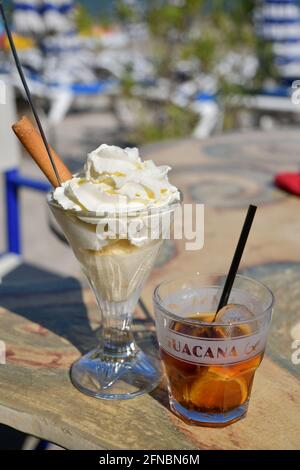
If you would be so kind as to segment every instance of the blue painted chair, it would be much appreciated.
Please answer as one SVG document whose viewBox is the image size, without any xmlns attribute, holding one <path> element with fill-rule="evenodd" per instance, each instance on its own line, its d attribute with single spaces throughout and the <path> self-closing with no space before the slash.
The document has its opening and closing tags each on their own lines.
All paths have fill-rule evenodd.
<svg viewBox="0 0 300 470">
<path fill-rule="evenodd" d="M 0 163 L 0 172 L 4 174 L 4 202 L 5 214 L 6 248 L 5 253 L 20 255 L 22 251 L 20 218 L 20 188 L 27 188 L 31 190 L 44 192 L 48 191 L 50 187 L 49 183 L 22 175 L 19 169 L 20 157 L 20 152 L 19 145 L 12 131 L 10 131 L 11 126 L 17 119 L 17 115 L 15 107 L 15 102 L 14 91 L 7 81 L 5 77 L 1 77 L 2 81 L 5 85 L 5 104 L 0 104 L 0 140 L 2 149 Z"/>
<path fill-rule="evenodd" d="M 50 103 L 50 108 L 47 116 L 48 124 L 52 127 L 60 123 L 70 110 L 74 102 L 78 98 L 88 98 L 105 94 L 110 94 L 115 90 L 118 85 L 118 81 L 114 79 L 98 80 L 88 83 L 83 83 L 65 84 L 57 82 L 45 82 L 42 77 L 38 74 L 25 69 L 27 81 L 33 95 L 46 99 Z M 20 92 L 24 95 L 24 90 L 20 87 L 19 82 L 14 84 L 18 87 Z"/>
<path fill-rule="evenodd" d="M 18 142 L 10 128 L 12 124 L 17 120 L 14 91 L 13 87 L 9 85 L 8 75 L 4 76 L 0 76 L 0 83 L 2 87 L 2 91 L 0 103 L 0 138 L 1 146 L 0 173 L 3 173 L 3 189 L 5 216 L 4 227 L 6 238 L 6 245 L 4 253 L 0 254 L 0 282 L 9 276 L 16 277 L 16 273 L 21 270 L 23 273 L 22 279 L 26 271 L 26 278 L 32 278 L 30 273 L 33 269 L 31 266 L 22 264 L 21 216 L 20 211 L 20 191 L 22 187 L 31 190 L 45 192 L 49 190 L 50 186 L 49 183 L 35 179 L 22 175 L 19 169 L 20 157 L 20 150 Z M 50 447 L 48 442 L 36 440 L 30 436 L 25 437 L 14 431 L 14 435 L 13 440 L 24 448 L 36 449 L 43 450 Z M 1 438 L 8 435 L 7 429 L 2 426 L 0 430 Z M 48 275 L 41 270 L 38 275 L 40 277 Z"/>
</svg>

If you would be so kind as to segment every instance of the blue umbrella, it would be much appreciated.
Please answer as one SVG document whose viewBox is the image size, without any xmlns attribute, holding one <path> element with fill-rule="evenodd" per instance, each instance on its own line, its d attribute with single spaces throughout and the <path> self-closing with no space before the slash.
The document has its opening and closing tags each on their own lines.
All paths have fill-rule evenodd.
<svg viewBox="0 0 300 470">
<path fill-rule="evenodd" d="M 15 30 L 19 33 L 25 35 L 42 36 L 51 33 L 65 33 L 75 29 L 74 18 L 74 0 L 14 0 L 13 2 L 14 6 L 13 19 Z"/>
<path fill-rule="evenodd" d="M 22 52 L 21 57 L 23 64 L 39 74 L 35 79 L 42 80 L 46 83 L 51 84 L 87 83 L 94 82 L 96 78 L 93 68 L 93 55 L 87 50 L 83 39 L 77 33 L 74 16 L 75 10 L 74 0 L 14 0 L 14 10 L 13 14 L 14 28 L 16 32 L 36 39 L 36 48 L 29 51 Z"/>
<path fill-rule="evenodd" d="M 276 63 L 280 76 L 285 79 L 292 80 L 300 77 L 300 9 L 296 0 L 263 0 L 258 11 L 258 18 L 259 34 L 266 40 L 272 43 Z"/>
</svg>

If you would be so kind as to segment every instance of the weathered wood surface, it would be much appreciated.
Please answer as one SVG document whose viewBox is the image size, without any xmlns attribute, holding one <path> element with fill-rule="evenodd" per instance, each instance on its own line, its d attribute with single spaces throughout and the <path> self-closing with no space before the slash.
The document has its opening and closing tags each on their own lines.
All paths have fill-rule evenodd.
<svg viewBox="0 0 300 470">
<path fill-rule="evenodd" d="M 7 346 L 7 365 L 0 365 L 0 422 L 72 449 L 300 449 L 300 428 L 299 365 L 292 364 L 292 340 L 299 339 L 300 285 L 300 220 L 299 216 L 300 200 L 272 189 L 270 183 L 273 173 L 281 168 L 297 170 L 300 139 L 295 132 L 229 136 L 200 143 L 196 141 L 183 141 L 146 149 L 146 156 L 175 167 L 172 181 L 183 189 L 187 201 L 197 201 L 206 203 L 205 248 L 197 253 L 184 251 L 184 242 L 167 243 L 145 289 L 143 297 L 147 311 L 137 310 L 135 325 L 136 334 L 145 344 L 153 339 L 153 323 L 150 315 L 152 290 L 156 283 L 181 271 L 227 271 L 248 202 L 258 203 L 259 210 L 243 261 L 243 269 L 252 275 L 267 282 L 276 294 L 277 302 L 267 356 L 256 374 L 249 411 L 246 419 L 222 430 L 192 427 L 183 423 L 168 410 L 166 390 L 163 384 L 150 395 L 123 402 L 106 402 L 84 396 L 71 385 L 68 374 L 69 365 L 83 352 L 91 348 L 97 340 L 99 317 L 92 293 L 75 280 L 52 276 L 47 280 L 14 283 L 4 282 L 0 287 L 0 339 L 5 341 Z"/>
</svg>

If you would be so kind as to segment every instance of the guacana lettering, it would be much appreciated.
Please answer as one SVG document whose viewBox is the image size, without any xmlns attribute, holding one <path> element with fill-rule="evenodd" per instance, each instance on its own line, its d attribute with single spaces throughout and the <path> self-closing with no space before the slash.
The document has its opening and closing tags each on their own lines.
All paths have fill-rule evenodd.
<svg viewBox="0 0 300 470">
<path fill-rule="evenodd" d="M 179 353 L 184 356 L 193 356 L 197 358 L 201 358 L 218 359 L 222 358 L 225 359 L 231 357 L 238 357 L 238 352 L 235 346 L 221 346 L 219 345 L 214 347 L 212 346 L 192 345 L 181 339 L 173 338 L 168 338 L 168 347 L 176 353 Z"/>
</svg>

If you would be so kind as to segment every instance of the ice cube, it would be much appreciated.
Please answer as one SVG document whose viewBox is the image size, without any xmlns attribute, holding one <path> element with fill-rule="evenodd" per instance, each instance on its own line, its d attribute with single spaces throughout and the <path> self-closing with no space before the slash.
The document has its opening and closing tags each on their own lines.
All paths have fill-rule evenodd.
<svg viewBox="0 0 300 470">
<path fill-rule="evenodd" d="M 254 315 L 246 306 L 239 304 L 229 304 L 220 309 L 216 318 L 216 322 L 233 324 L 236 323 L 246 321 L 250 321 L 254 319 Z"/>
</svg>

